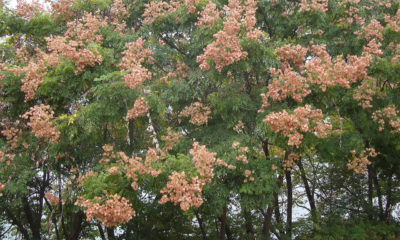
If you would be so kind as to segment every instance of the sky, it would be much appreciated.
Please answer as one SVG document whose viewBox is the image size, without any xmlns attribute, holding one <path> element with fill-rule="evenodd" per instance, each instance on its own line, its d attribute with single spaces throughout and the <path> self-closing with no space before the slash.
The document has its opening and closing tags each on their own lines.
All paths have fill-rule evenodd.
<svg viewBox="0 0 400 240">
<path fill-rule="evenodd" d="M 10 8 L 15 8 L 17 4 L 17 1 L 15 0 L 7 0 L 3 2 L 6 2 L 6 5 Z M 29 1 L 30 3 L 30 0 Z"/>
</svg>

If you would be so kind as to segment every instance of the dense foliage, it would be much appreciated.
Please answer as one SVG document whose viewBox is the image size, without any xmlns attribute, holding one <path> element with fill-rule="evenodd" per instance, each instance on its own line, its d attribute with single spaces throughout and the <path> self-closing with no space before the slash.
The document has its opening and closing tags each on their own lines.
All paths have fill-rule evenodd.
<svg viewBox="0 0 400 240">
<path fill-rule="evenodd" d="M 168 0 L 66 0 L 32 1 L 18 0 L 15 8 L 8 2 L 0 1 L 0 111 L 1 115 L 0 162 L 0 238 L 17 239 L 348 239 L 400 239 L 400 3 L 396 0 Z"/>
</svg>

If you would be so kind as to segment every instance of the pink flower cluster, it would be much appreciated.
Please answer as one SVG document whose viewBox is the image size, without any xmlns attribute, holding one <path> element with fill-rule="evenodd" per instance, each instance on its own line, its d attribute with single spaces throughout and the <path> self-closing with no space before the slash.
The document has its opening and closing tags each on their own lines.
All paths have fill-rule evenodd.
<svg viewBox="0 0 400 240">
<path fill-rule="evenodd" d="M 74 16 L 74 12 L 72 10 L 72 6 L 75 1 L 76 0 L 59 0 L 59 1 L 51 3 L 51 7 L 56 17 L 62 16 L 63 20 L 66 20 Z"/>
<path fill-rule="evenodd" d="M 361 173 L 364 174 L 365 174 L 366 170 L 366 166 L 371 164 L 371 163 L 368 159 L 368 157 L 376 157 L 378 153 L 376 153 L 374 148 L 367 148 L 364 150 L 357 156 L 356 151 L 354 150 L 351 151 L 352 157 L 349 161 L 347 165 L 348 169 L 353 171 L 357 174 Z"/>
<path fill-rule="evenodd" d="M 78 21 L 71 21 L 67 23 L 67 30 L 65 34 L 67 37 L 84 42 L 92 42 L 101 43 L 102 41 L 102 35 L 98 34 L 98 30 L 99 31 L 101 27 L 106 27 L 107 23 L 106 22 L 101 20 L 97 17 L 91 14 L 92 13 L 85 12 L 83 17 Z"/>
<path fill-rule="evenodd" d="M 374 39 L 370 41 L 369 42 L 364 48 L 363 51 L 363 55 L 372 58 L 374 56 L 380 57 L 383 53 L 383 51 L 379 48 L 383 45 L 375 39 Z"/>
<path fill-rule="evenodd" d="M 237 152 L 236 156 L 236 160 L 245 164 L 248 164 L 248 160 L 246 154 L 250 150 L 246 147 L 239 147 L 240 143 L 238 142 L 233 142 L 232 144 L 232 148 L 236 150 Z"/>
<path fill-rule="evenodd" d="M 139 179 L 138 174 L 144 174 L 149 175 L 154 177 L 158 176 L 161 172 L 160 170 L 157 170 L 151 167 L 152 163 L 158 160 L 158 157 L 153 149 L 150 148 L 147 153 L 146 159 L 145 160 L 143 164 L 143 159 L 140 157 L 135 157 L 129 158 L 131 157 L 126 156 L 126 154 L 122 152 L 117 153 L 118 157 L 122 160 L 126 174 L 127 177 L 133 179 L 133 181 L 131 185 L 134 190 L 138 190 L 138 181 Z"/>
<path fill-rule="evenodd" d="M 167 14 L 171 14 L 175 12 L 180 8 L 185 5 L 189 13 L 193 13 L 196 11 L 196 7 L 199 3 L 199 0 L 172 0 L 168 2 L 164 1 L 150 1 L 150 3 L 145 4 L 145 10 L 142 16 L 143 16 L 144 20 L 143 23 L 148 24 L 150 24 L 154 22 L 157 18 L 161 18 L 167 15 Z"/>
<path fill-rule="evenodd" d="M 149 3 L 145 4 L 145 10 L 142 16 L 144 17 L 144 21 L 142 21 L 146 24 L 150 24 L 155 21 L 155 19 L 162 17 L 164 17 L 168 12 L 172 12 L 177 11 L 168 3 L 163 1 L 155 2 L 157 1 L 152 1 Z"/>
<path fill-rule="evenodd" d="M 168 82 L 168 80 L 169 78 L 178 80 L 183 79 L 184 79 L 187 77 L 187 73 L 190 69 L 185 63 L 178 60 L 176 65 L 177 65 L 176 69 L 172 72 L 170 72 L 165 76 L 160 79 L 164 82 Z"/>
<path fill-rule="evenodd" d="M 203 54 L 197 57 L 197 62 L 200 63 L 200 68 L 205 71 L 209 69 L 208 59 L 211 59 L 215 63 L 217 71 L 222 71 L 223 67 L 230 65 L 237 61 L 241 60 L 247 57 L 247 52 L 243 50 L 238 40 L 245 35 L 245 34 L 240 31 L 241 27 L 246 29 L 246 36 L 250 39 L 257 40 L 259 36 L 262 36 L 262 32 L 258 29 L 254 28 L 256 22 L 255 15 L 257 2 L 253 0 L 246 0 L 242 6 L 238 0 L 230 0 L 227 6 L 224 7 L 224 11 L 227 12 L 227 18 L 224 24 L 224 29 L 214 34 L 215 40 L 206 47 Z"/>
<path fill-rule="evenodd" d="M 87 217 L 87 221 L 90 221 L 94 218 L 102 222 L 104 226 L 109 227 L 117 226 L 118 224 L 122 224 L 127 222 L 135 215 L 135 211 L 132 208 L 132 204 L 125 198 L 116 194 L 109 198 L 108 197 L 105 199 L 100 197 L 96 197 L 92 200 L 86 200 L 80 195 L 74 205 L 80 206 L 86 208 L 84 211 Z"/>
<path fill-rule="evenodd" d="M 233 130 L 238 133 L 240 133 L 244 131 L 245 127 L 245 126 L 242 120 L 239 120 L 237 124 L 233 127 Z"/>
<path fill-rule="evenodd" d="M 197 22 L 194 24 L 196 25 L 200 27 L 201 28 L 208 27 L 212 28 L 215 23 L 216 22 L 222 18 L 220 17 L 221 11 L 218 11 L 216 7 L 216 4 L 210 1 L 209 1 L 206 6 L 200 14 L 200 15 Z"/>
<path fill-rule="evenodd" d="M 400 8 L 398 11 L 397 9 L 396 15 L 392 17 L 389 16 L 385 16 L 385 21 L 388 25 L 392 29 L 397 32 L 400 32 Z"/>
<path fill-rule="evenodd" d="M 28 126 L 32 128 L 32 133 L 38 138 L 43 138 L 50 141 L 52 143 L 56 143 L 60 136 L 60 132 L 55 128 L 51 122 L 53 118 L 54 112 L 50 108 L 50 106 L 41 104 L 30 108 L 31 109 L 20 117 L 25 119 L 29 119 Z"/>
<path fill-rule="evenodd" d="M 45 75 L 46 77 L 47 71 L 46 66 L 45 66 L 43 61 L 39 60 L 40 61 L 32 61 L 34 60 L 30 61 L 28 65 L 21 70 L 25 72 L 25 76 L 22 78 L 21 83 L 22 81 L 21 91 L 25 93 L 25 101 L 28 101 L 33 99 L 35 95 L 35 92 L 39 86 L 44 80 Z"/>
<path fill-rule="evenodd" d="M 102 147 L 103 151 L 102 157 L 100 161 L 100 163 L 106 163 L 110 162 L 111 159 L 116 159 L 117 157 L 117 155 L 113 152 L 114 148 L 114 146 L 107 144 Z"/>
<path fill-rule="evenodd" d="M 196 7 L 199 3 L 199 0 L 184 0 L 185 6 L 187 7 L 188 11 L 188 13 L 194 13 L 196 11 Z"/>
<path fill-rule="evenodd" d="M 125 20 L 129 15 L 128 11 L 123 1 L 121 0 L 114 0 L 112 4 L 111 9 L 112 15 L 110 21 L 111 19 L 111 25 L 115 26 L 115 31 L 122 34 L 126 26 L 126 24 Z"/>
<path fill-rule="evenodd" d="M 41 2 L 37 0 L 29 1 L 29 2 L 25 0 L 17 0 L 17 6 L 15 11 L 17 14 L 18 15 L 25 18 L 29 20 L 33 18 L 37 15 L 45 11 L 45 7 Z"/>
<path fill-rule="evenodd" d="M 389 106 L 381 110 L 378 110 L 373 113 L 372 116 L 373 121 L 378 122 L 379 126 L 379 131 L 383 131 L 385 127 L 385 119 L 388 120 L 389 125 L 393 128 L 392 133 L 396 133 L 400 132 L 400 118 L 398 115 L 399 111 L 393 106 Z"/>
<path fill-rule="evenodd" d="M 204 145 L 201 145 L 197 142 L 193 142 L 193 148 L 189 152 L 192 156 L 196 168 L 199 176 L 192 177 L 189 182 L 184 171 L 180 173 L 175 171 L 169 177 L 169 181 L 167 182 L 167 186 L 160 191 L 163 195 L 159 202 L 161 205 L 169 201 L 176 205 L 179 203 L 182 210 L 187 211 L 191 207 L 199 207 L 203 203 L 202 194 L 203 186 L 207 183 L 211 183 L 212 179 L 214 176 L 213 169 L 215 165 L 229 167 L 231 166 L 219 159 L 215 159 L 216 152 L 209 152 Z"/>
<path fill-rule="evenodd" d="M 312 10 L 317 11 L 325 12 L 328 11 L 328 0 L 301 0 L 299 12 L 307 12 Z"/>
<path fill-rule="evenodd" d="M 215 159 L 216 153 L 214 152 L 210 152 L 206 149 L 205 145 L 201 145 L 197 142 L 193 142 L 193 148 L 188 152 L 192 155 L 195 166 L 201 178 L 205 180 L 205 182 L 211 183 L 211 181 L 214 176 L 213 169 L 213 165 L 215 164 L 216 158 Z"/>
<path fill-rule="evenodd" d="M 96 62 L 101 64 L 102 60 L 101 55 L 94 50 L 90 51 L 90 50 L 86 48 L 82 42 L 73 40 L 69 40 L 65 37 L 58 36 L 53 38 L 46 38 L 48 45 L 48 50 L 57 55 L 61 57 L 67 58 L 73 61 L 76 67 L 75 74 L 78 74 L 82 72 L 86 66 L 94 66 Z"/>
<path fill-rule="evenodd" d="M 127 121 L 135 118 L 145 116 L 148 110 L 148 106 L 143 97 L 140 97 L 136 99 L 134 105 L 132 109 L 128 110 L 126 118 Z"/>
<path fill-rule="evenodd" d="M 276 48 L 277 55 L 278 54 L 277 58 L 281 63 L 283 68 L 289 68 L 291 64 L 298 68 L 301 71 L 304 66 L 304 62 L 305 64 L 306 57 L 308 50 L 309 49 L 300 45 L 296 45 L 292 46 L 287 44 L 277 49 Z"/>
<path fill-rule="evenodd" d="M 398 44 L 390 43 L 389 46 L 392 51 L 393 51 L 394 55 L 391 61 L 393 65 L 394 64 L 397 64 L 399 62 L 400 58 L 400 44 Z"/>
<path fill-rule="evenodd" d="M 315 45 L 311 46 L 312 57 L 306 62 L 306 55 L 309 49 L 298 45 L 295 46 L 285 45 L 283 47 L 277 48 L 278 58 L 282 65 L 281 69 L 270 68 L 270 71 L 273 78 L 268 87 L 268 92 L 261 94 L 262 98 L 262 105 L 260 112 L 266 107 L 270 105 L 269 100 L 277 101 L 281 101 L 289 97 L 298 102 L 302 102 L 304 97 L 311 93 L 310 84 L 317 84 L 324 92 L 329 87 L 338 85 L 346 88 L 350 88 L 350 84 L 367 77 L 366 71 L 371 59 L 370 53 L 360 57 L 354 56 L 348 56 L 346 62 L 341 55 L 333 60 L 327 51 L 325 45 Z"/>
<path fill-rule="evenodd" d="M 206 106 L 199 100 L 199 102 L 195 102 L 190 105 L 186 107 L 180 112 L 179 116 L 179 120 L 180 122 L 180 118 L 185 117 L 190 117 L 190 118 L 189 122 L 195 125 L 199 126 L 205 124 L 207 125 L 208 121 L 208 117 L 211 113 L 211 112 L 210 108 Z"/>
<path fill-rule="evenodd" d="M 244 178 L 244 183 L 248 182 L 249 181 L 254 181 L 255 179 L 253 175 L 254 173 L 255 175 L 255 171 L 253 169 L 252 171 L 247 169 L 244 172 L 245 180 Z"/>
<path fill-rule="evenodd" d="M 0 151 L 0 163 L 5 161 L 7 162 L 5 162 L 7 166 L 9 166 L 11 162 L 11 160 L 13 160 L 15 156 L 15 154 L 11 153 L 6 153 L 2 151 Z"/>
<path fill-rule="evenodd" d="M 49 191 L 45 193 L 45 197 L 49 202 L 52 205 L 57 205 L 59 202 L 59 198 L 52 194 L 51 191 Z"/>
<path fill-rule="evenodd" d="M 369 78 L 364 79 L 361 84 L 355 91 L 353 98 L 357 101 L 358 101 L 360 106 L 364 109 L 368 108 L 372 108 L 372 106 L 371 102 L 373 101 L 373 97 L 375 96 L 382 97 L 384 96 L 384 93 L 378 93 L 379 89 L 377 83 L 376 84 L 376 79 L 368 77 Z"/>
<path fill-rule="evenodd" d="M 372 40 L 373 39 L 378 39 L 382 41 L 383 40 L 383 36 L 381 32 L 381 31 L 383 28 L 383 27 L 380 23 L 380 22 L 375 19 L 373 19 L 367 26 L 363 26 L 362 29 L 365 35 L 365 39 L 368 41 Z"/>
<path fill-rule="evenodd" d="M 87 171 L 85 174 L 77 178 L 77 182 L 78 182 L 80 186 L 82 186 L 84 182 L 92 177 L 97 176 L 98 174 L 97 172 L 91 171 Z"/>
<path fill-rule="evenodd" d="M 119 64 L 120 70 L 128 72 L 124 77 L 125 84 L 130 88 L 134 89 L 146 80 L 152 78 L 152 73 L 145 68 L 142 64 L 145 63 L 150 64 L 154 61 L 152 56 L 153 52 L 149 49 L 144 47 L 145 41 L 141 38 L 140 38 L 134 42 L 129 43 L 125 44 L 128 49 L 122 52 L 124 56 Z"/>
<path fill-rule="evenodd" d="M 167 135 L 161 137 L 161 140 L 165 142 L 165 144 L 163 148 L 161 150 L 162 154 L 168 154 L 168 151 L 172 149 L 174 145 L 178 143 L 180 138 L 181 136 L 182 138 L 182 134 L 178 132 L 173 132 L 169 126 L 167 130 Z"/>
<path fill-rule="evenodd" d="M 29 101 L 35 98 L 35 92 L 39 86 L 44 80 L 47 73 L 47 66 L 54 66 L 59 64 L 58 58 L 52 54 L 47 54 L 43 52 L 39 49 L 35 49 L 36 53 L 36 57 L 31 58 L 24 47 L 17 50 L 17 55 L 16 60 L 23 62 L 27 61 L 29 63 L 23 67 L 9 67 L 0 64 L 0 70 L 12 73 L 16 76 L 25 75 L 21 80 L 22 84 L 21 91 L 25 93 L 25 101 Z"/>
<path fill-rule="evenodd" d="M 339 22 L 343 24 L 345 23 L 347 24 L 351 24 L 355 22 L 359 25 L 363 25 L 365 23 L 365 19 L 359 15 L 360 9 L 361 8 L 353 6 L 349 6 L 347 7 L 346 7 L 344 12 L 348 15 L 347 18 L 343 18 L 339 19 Z M 351 3 L 353 1 L 347 1 Z M 343 5 L 346 2 L 342 2 Z M 356 2 L 355 0 L 354 2 Z"/>
<path fill-rule="evenodd" d="M 108 170 L 109 173 L 113 175 L 116 175 L 118 172 L 119 168 L 117 166 L 113 166 L 115 167 L 112 167 L 109 169 Z"/>
<path fill-rule="evenodd" d="M 289 154 L 287 159 L 284 159 L 284 161 L 282 165 L 283 169 L 286 171 L 291 171 L 295 166 L 295 161 L 299 160 L 300 158 L 301 157 L 297 154 L 295 153 L 291 153 Z"/>
<path fill-rule="evenodd" d="M 155 149 L 151 148 L 147 149 L 146 157 L 144 161 L 141 157 L 129 157 L 123 152 L 114 152 L 112 146 L 108 145 L 104 145 L 103 148 L 104 152 L 102 158 L 100 162 L 104 163 L 108 163 L 112 159 L 116 160 L 117 164 L 124 167 L 123 168 L 125 171 L 125 175 L 129 178 L 134 179 L 131 185 L 134 190 L 138 189 L 139 174 L 144 174 L 156 177 L 162 172 L 151 167 L 151 165 L 159 159 L 158 155 Z M 119 167 L 115 166 L 107 170 L 113 175 L 118 173 Z"/>
<path fill-rule="evenodd" d="M 21 130 L 14 127 L 9 127 L 1 131 L 1 134 L 6 137 L 7 142 L 10 144 L 10 149 L 12 150 L 16 148 L 19 140 L 20 140 L 19 136 L 21 132 Z"/>
<path fill-rule="evenodd" d="M 363 55 L 366 56 L 370 57 L 375 56 L 380 56 L 384 53 L 383 52 L 380 48 L 382 44 L 379 42 L 383 40 L 383 36 L 381 32 L 383 28 L 379 21 L 378 21 L 374 19 L 367 25 L 362 27 L 363 32 L 365 39 L 370 42 L 368 42 L 367 46 L 364 47 Z M 358 32 L 355 34 L 359 34 Z"/>
<path fill-rule="evenodd" d="M 266 117 L 263 121 L 267 123 L 275 133 L 282 132 L 284 136 L 289 137 L 288 145 L 293 146 L 299 147 L 300 144 L 303 137 L 303 133 L 314 132 L 317 137 L 321 138 L 326 137 L 328 132 L 333 128 L 329 123 L 325 123 L 324 120 L 322 111 L 320 109 L 312 110 L 310 105 L 306 105 L 305 107 L 299 107 L 295 109 L 293 114 L 290 114 L 285 111 L 276 113 L 272 113 L 266 116 Z"/>
<path fill-rule="evenodd" d="M 256 0 L 247 0 L 244 2 L 243 11 L 243 22 L 243 27 L 245 27 L 246 31 L 246 37 L 250 39 L 256 41 L 261 37 L 264 36 L 262 32 L 259 28 L 255 28 L 256 22 L 257 24 L 256 14 L 258 1 Z"/>
<path fill-rule="evenodd" d="M 98 18 L 90 13 L 85 13 L 81 19 L 67 23 L 67 30 L 64 37 L 59 36 L 51 38 L 46 38 L 48 45 L 48 49 L 51 53 L 53 55 L 70 59 L 75 63 L 76 69 L 75 74 L 78 74 L 82 72 L 86 66 L 94 66 L 96 62 L 101 64 L 102 58 L 95 48 L 90 50 L 85 44 L 91 42 L 101 43 L 103 37 L 98 32 L 101 27 L 104 27 L 108 24 L 104 21 L 102 21 Z"/>
<path fill-rule="evenodd" d="M 269 106 L 269 97 L 274 101 L 280 101 L 285 99 L 289 97 L 289 96 L 293 99 L 298 102 L 302 102 L 303 98 L 311 93 L 309 86 L 306 82 L 306 78 L 302 76 L 289 67 L 290 68 L 284 68 L 283 70 L 279 69 L 271 68 L 270 71 L 273 78 L 272 82 L 268 86 L 268 92 L 261 94 L 262 98 L 262 104 L 263 102 L 262 108 Z"/>
<path fill-rule="evenodd" d="M 326 49 L 325 45 L 315 45 L 311 48 L 314 58 L 309 61 L 305 64 L 305 72 L 307 76 L 307 80 L 312 83 L 319 85 L 323 92 L 328 87 L 334 86 L 338 85 L 345 88 L 350 88 L 350 84 L 366 77 L 367 75 L 366 70 L 370 63 L 370 57 L 368 56 L 357 57 L 357 56 L 347 56 L 347 62 L 342 58 L 344 57 L 338 56 L 333 62 L 330 56 Z"/>
<path fill-rule="evenodd" d="M 167 186 L 160 191 L 163 195 L 159 202 L 161 205 L 169 201 L 176 205 L 179 203 L 182 210 L 185 211 L 189 210 L 190 207 L 200 207 L 203 202 L 201 193 L 204 185 L 204 181 L 200 180 L 199 177 L 192 177 L 190 184 L 188 181 L 185 172 L 178 173 L 180 172 L 173 171 L 173 172 L 169 177 L 169 181 L 167 182 Z"/>
</svg>

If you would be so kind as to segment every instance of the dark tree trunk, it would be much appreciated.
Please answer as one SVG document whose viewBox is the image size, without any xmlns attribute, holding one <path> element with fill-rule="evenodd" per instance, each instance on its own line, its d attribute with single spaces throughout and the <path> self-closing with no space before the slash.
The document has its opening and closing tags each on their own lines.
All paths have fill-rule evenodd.
<svg viewBox="0 0 400 240">
<path fill-rule="evenodd" d="M 55 210 L 48 201 L 47 199 L 44 199 L 46 204 L 48 207 L 51 213 L 50 214 L 50 218 L 52 221 L 55 229 L 56 235 L 57 240 L 60 240 L 60 237 L 58 227 L 57 219 L 55 214 Z"/>
<path fill-rule="evenodd" d="M 220 236 L 218 222 L 218 217 L 214 219 L 215 223 L 216 232 L 216 236 L 220 237 L 218 236 Z"/>
<path fill-rule="evenodd" d="M 264 215 L 264 219 L 262 231 L 262 238 L 265 239 L 270 239 L 270 235 L 272 219 L 272 215 L 275 209 L 275 216 L 278 222 L 280 221 L 280 213 L 279 208 L 278 193 L 274 191 L 273 196 L 274 196 L 274 200 L 273 204 L 268 207 L 267 211 Z M 266 141 L 262 141 L 262 147 L 267 160 L 269 159 L 268 142 Z M 277 182 L 277 188 L 280 189 L 283 182 L 283 175 L 279 175 Z M 288 151 L 285 154 L 285 159 L 287 159 L 288 155 Z"/>
<path fill-rule="evenodd" d="M 227 221 L 225 226 L 226 228 L 226 232 L 227 240 L 233 240 L 232 232 L 231 231 L 228 223 Z"/>
<path fill-rule="evenodd" d="M 269 239 L 269 235 L 271 226 L 272 218 L 273 209 L 273 205 L 270 205 L 267 209 L 266 213 L 264 215 L 264 219 L 263 223 L 262 232 L 263 239 Z"/>
<path fill-rule="evenodd" d="M 198 212 L 199 211 L 194 210 L 195 215 L 197 220 L 199 224 L 200 229 L 202 234 L 202 239 L 205 240 L 207 239 L 206 233 L 204 228 L 202 219 Z"/>
<path fill-rule="evenodd" d="M 225 205 L 223 208 L 223 212 L 221 216 L 219 217 L 218 218 L 221 224 L 220 226 L 219 237 L 220 240 L 225 240 L 226 232 L 227 218 L 226 213 L 227 215 L 227 209 Z"/>
<path fill-rule="evenodd" d="M 367 166 L 368 178 L 368 210 L 367 208 L 368 216 L 369 220 L 373 220 L 373 211 L 372 213 L 373 207 L 373 183 L 372 170 L 370 165 Z"/>
<path fill-rule="evenodd" d="M 287 187 L 287 211 L 286 234 L 289 238 L 290 240 L 292 237 L 292 207 L 293 203 L 292 196 L 292 184 L 291 171 L 286 171 L 285 173 L 286 177 Z"/>
<path fill-rule="evenodd" d="M 78 212 L 73 214 L 72 216 L 70 230 L 69 239 L 72 240 L 79 240 L 80 235 L 82 230 L 82 224 L 84 217 L 84 213 L 81 211 Z"/>
<path fill-rule="evenodd" d="M 116 240 L 116 238 L 114 234 L 114 228 L 107 227 L 106 229 L 108 238 L 108 240 Z"/>
<path fill-rule="evenodd" d="M 98 223 L 97 225 L 100 235 L 101 239 L 103 240 L 107 240 L 105 236 L 105 234 L 102 226 L 101 223 Z"/>
<path fill-rule="evenodd" d="M 278 223 L 281 223 L 281 219 L 279 207 L 278 195 L 277 191 L 273 193 L 274 197 L 274 201 L 273 204 L 268 207 L 267 210 L 266 214 L 264 216 L 263 228 L 262 231 L 263 239 L 270 239 L 270 235 L 272 219 L 272 215 L 275 211 L 275 217 Z M 277 182 L 278 190 L 281 186 L 283 182 L 283 175 L 279 175 Z"/>
<path fill-rule="evenodd" d="M 388 177 L 387 184 L 386 193 L 387 197 L 385 209 L 384 214 L 384 220 L 387 222 L 391 221 L 390 220 L 390 216 L 389 218 L 391 211 L 393 198 L 392 197 L 392 182 L 393 172 L 392 170 Z"/>
<path fill-rule="evenodd" d="M 11 221 L 12 225 L 18 226 L 17 227 L 17 228 L 21 233 L 23 235 L 24 239 L 30 240 L 31 238 L 28 232 L 28 231 L 18 219 L 11 211 L 9 208 L 6 208 L 5 211 L 7 216 Z"/>
<path fill-rule="evenodd" d="M 278 224 L 282 224 L 280 209 L 279 204 L 279 197 L 277 192 L 275 192 L 273 193 L 274 199 L 274 209 L 275 219 Z M 283 175 L 280 175 L 278 179 L 278 187 L 280 188 L 282 184 L 283 180 Z"/>
<path fill-rule="evenodd" d="M 37 219 L 37 218 L 32 211 L 31 207 L 29 204 L 28 198 L 25 195 L 22 199 L 24 210 L 25 215 L 30 227 L 30 229 L 32 233 L 32 239 L 35 240 L 40 240 L 41 238 L 40 229 L 41 229 L 40 225 L 41 221 L 41 219 Z"/>
<path fill-rule="evenodd" d="M 302 179 L 305 189 L 307 198 L 310 206 L 312 219 L 315 224 L 317 220 L 317 218 L 316 209 L 314 196 L 310 188 L 306 175 L 303 164 L 302 165 L 301 157 L 297 162 L 297 164 L 300 170 L 301 179 Z"/>
<path fill-rule="evenodd" d="M 243 212 L 245 221 L 246 228 L 246 232 L 250 240 L 251 239 L 255 239 L 253 226 L 251 213 L 248 210 L 244 210 Z"/>
<path fill-rule="evenodd" d="M 383 206 L 382 200 L 382 196 L 380 187 L 379 182 L 377 176 L 376 170 L 375 169 L 373 165 L 371 168 L 373 182 L 375 186 L 376 191 L 378 199 L 379 211 L 379 217 L 381 221 L 384 221 Z"/>
<path fill-rule="evenodd" d="M 219 234 L 219 239 L 223 240 L 226 239 L 230 240 L 234 238 L 233 237 L 227 221 L 227 208 L 226 204 L 223 208 L 223 212 L 221 216 L 219 217 L 218 218 L 221 223 Z"/>
<path fill-rule="evenodd" d="M 270 204 L 272 205 L 269 205 L 265 214 L 264 215 L 264 219 L 263 223 L 262 232 L 263 239 L 269 239 L 270 229 L 271 228 L 272 216 L 274 207 L 274 204 Z M 268 140 L 261 140 L 263 151 L 267 161 L 268 159 L 269 161 L 269 153 L 268 144 Z"/>
</svg>

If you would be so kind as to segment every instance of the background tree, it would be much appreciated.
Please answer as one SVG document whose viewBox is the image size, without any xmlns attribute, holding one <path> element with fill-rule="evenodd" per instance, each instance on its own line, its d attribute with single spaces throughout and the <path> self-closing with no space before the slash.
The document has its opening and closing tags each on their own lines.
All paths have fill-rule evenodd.
<svg viewBox="0 0 400 240">
<path fill-rule="evenodd" d="M 95 1 L 67 0 L 43 2 L 20 0 L 15 9 L 0 1 L 1 70 L 0 209 L 0 236 L 27 239 L 235 239 L 396 239 L 399 235 L 399 139 L 400 123 L 398 103 L 400 13 L 398 1 L 259 0 L 197 1 Z"/>
</svg>

